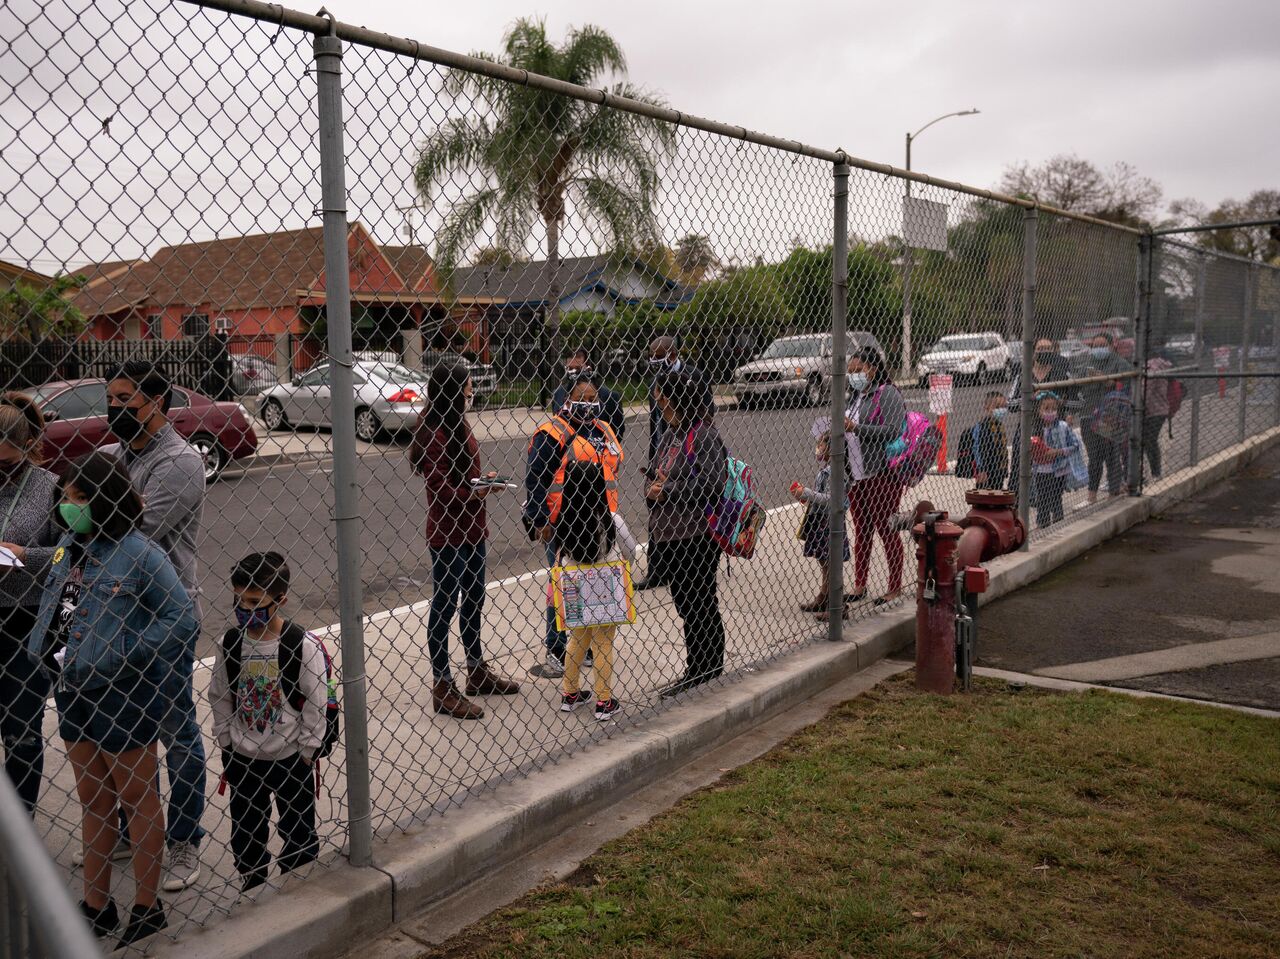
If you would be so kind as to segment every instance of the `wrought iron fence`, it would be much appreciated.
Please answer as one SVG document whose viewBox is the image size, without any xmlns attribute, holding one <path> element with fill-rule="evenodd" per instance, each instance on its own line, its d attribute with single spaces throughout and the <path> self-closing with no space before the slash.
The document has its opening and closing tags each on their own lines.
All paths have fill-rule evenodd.
<svg viewBox="0 0 1280 959">
<path fill-rule="evenodd" d="M 1276 270 L 1105 222 L 686 115 L 618 89 L 599 92 L 261 3 L 118 3 L 10 2 L 1 16 L 0 244 L 18 269 L 1 311 L 5 388 L 31 390 L 42 426 L 19 397 L 0 410 L 3 530 L 28 572 L 2 574 L 6 763 L 60 867 L 79 881 L 97 919 L 103 897 L 165 907 L 170 935 L 340 855 L 367 865 L 373 844 L 486 788 L 561 759 L 906 600 L 915 585 L 904 518 L 918 498 L 957 511 L 974 485 L 1014 490 L 1038 537 L 1278 426 Z M 729 501 L 756 501 L 754 553 L 746 553 Z M 80 457 L 114 441 L 139 505 L 112 464 Z M 914 345 L 904 350 L 901 316 L 909 287 Z M 342 736 L 325 755 L 329 714 L 341 712 Z M 159 923 L 145 908 L 131 936 Z M 279 840 L 266 840 L 273 796 Z M 124 843 L 114 809 L 130 810 Z"/>
</svg>

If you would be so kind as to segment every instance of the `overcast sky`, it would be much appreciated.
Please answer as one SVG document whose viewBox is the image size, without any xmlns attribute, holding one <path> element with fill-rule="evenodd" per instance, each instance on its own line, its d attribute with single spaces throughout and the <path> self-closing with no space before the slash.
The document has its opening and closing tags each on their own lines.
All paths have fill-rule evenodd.
<svg viewBox="0 0 1280 959">
<path fill-rule="evenodd" d="M 627 52 L 632 80 L 662 93 L 675 108 L 884 162 L 902 164 L 904 135 L 943 113 L 977 106 L 980 116 L 950 119 L 927 131 L 914 148 L 914 166 L 926 173 L 992 187 L 1010 162 L 1074 152 L 1101 165 L 1126 160 L 1163 185 L 1166 200 L 1192 196 L 1213 205 L 1227 197 L 1280 185 L 1280 124 L 1275 123 L 1280 89 L 1280 3 L 1275 0 L 970 0 L 922 0 L 912 3 L 708 0 L 650 0 L 644 4 L 582 0 L 486 0 L 482 3 L 434 4 L 396 0 L 326 0 L 327 9 L 343 20 L 460 51 L 497 50 L 505 27 L 519 15 L 544 14 L 552 37 L 561 38 L 567 26 L 594 22 L 610 31 Z"/>
<path fill-rule="evenodd" d="M 894 165 L 903 163 L 903 135 L 943 113 L 977 107 L 981 115 L 946 120 L 923 134 L 912 152 L 916 170 L 982 187 L 995 187 L 1007 165 L 1073 152 L 1104 167 L 1124 160 L 1163 186 L 1165 202 L 1190 196 L 1209 205 L 1280 184 L 1280 126 L 1275 120 L 1280 78 L 1280 0 L 1015 2 L 922 0 L 913 4 L 662 0 L 633 4 L 554 0 L 437 4 L 396 0 L 325 0 L 339 19 L 458 51 L 499 50 L 504 29 L 520 15 L 545 15 L 550 35 L 560 41 L 569 26 L 594 23 L 608 30 L 628 53 L 631 80 L 681 110 Z M 308 36 L 165 0 L 8 0 L 0 21 L 0 256 L 44 270 L 151 253 L 162 244 L 315 225 L 319 202 L 312 56 Z M 821 245 L 830 233 L 829 171 L 824 164 L 692 133 L 663 170 L 662 230 L 668 243 L 689 232 L 705 233 L 725 258 L 780 257 L 797 241 Z M 443 73 L 388 54 L 355 51 L 345 60 L 349 209 L 382 242 L 403 241 L 415 144 L 454 111 L 432 93 Z M 864 174 L 853 182 L 852 230 L 871 239 L 901 230 L 899 183 Z M 415 227 L 414 239 L 431 247 L 434 227 L 467 185 L 459 178 Z M 582 229 L 567 234 L 565 254 L 595 252 L 593 235 Z M 957 215 L 960 198 L 933 191 Z"/>
</svg>

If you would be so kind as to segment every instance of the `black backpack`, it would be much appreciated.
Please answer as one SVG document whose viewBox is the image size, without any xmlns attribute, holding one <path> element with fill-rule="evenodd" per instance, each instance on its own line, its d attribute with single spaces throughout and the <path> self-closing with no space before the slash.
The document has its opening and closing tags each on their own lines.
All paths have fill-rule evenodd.
<svg viewBox="0 0 1280 959">
<path fill-rule="evenodd" d="M 976 478 L 976 462 L 974 454 L 974 437 L 975 429 L 970 429 L 963 432 L 959 438 L 955 468 L 955 476 L 962 478 Z"/>
<path fill-rule="evenodd" d="M 337 698 L 332 659 L 322 640 L 289 620 L 280 635 L 278 656 L 281 690 L 285 702 L 300 714 L 307 699 L 300 689 L 300 679 L 303 645 L 308 639 L 319 647 L 324 659 L 327 694 L 325 708 L 325 731 L 321 746 L 316 755 L 316 759 L 329 756 L 340 737 L 340 708 Z M 235 627 L 226 631 L 223 638 L 223 650 L 229 688 L 234 692 L 239 679 L 242 657 L 243 632 Z"/>
</svg>

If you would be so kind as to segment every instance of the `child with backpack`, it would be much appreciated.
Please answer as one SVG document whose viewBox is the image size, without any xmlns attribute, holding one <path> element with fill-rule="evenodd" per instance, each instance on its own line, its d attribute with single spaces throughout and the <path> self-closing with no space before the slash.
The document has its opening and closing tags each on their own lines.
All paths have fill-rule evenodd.
<svg viewBox="0 0 1280 959">
<path fill-rule="evenodd" d="M 319 850 L 316 826 L 316 762 L 334 744 L 337 712 L 330 716 L 332 701 L 327 654 L 317 638 L 283 616 L 291 573 L 283 556 L 275 552 L 251 553 L 238 562 L 231 573 L 237 626 L 227 630 L 216 652 L 209 693 L 213 716 L 213 734 L 221 749 L 225 783 L 230 786 L 231 848 L 245 893 L 267 881 L 270 858 L 267 846 L 272 800 L 278 812 L 277 830 L 282 844 L 277 861 L 282 875 L 316 859 Z"/>
<path fill-rule="evenodd" d="M 555 527 L 556 563 L 561 566 L 607 563 L 634 557 L 637 544 L 619 514 L 612 509 L 607 493 L 604 471 L 598 462 L 574 460 L 565 469 L 558 517 Z M 570 628 L 566 646 L 562 686 L 561 711 L 570 712 L 590 700 L 590 694 L 580 688 L 580 672 L 588 650 L 592 651 L 596 720 L 605 722 L 619 710 L 619 704 L 611 689 L 614 660 L 613 645 L 617 628 L 615 623 Z"/>
<path fill-rule="evenodd" d="M 800 609 L 805 612 L 820 613 L 828 608 L 829 592 L 827 559 L 829 555 L 829 542 L 830 528 L 829 516 L 831 463 L 830 458 L 830 434 L 828 430 L 818 437 L 815 453 L 819 468 L 813 487 L 806 487 L 798 482 L 792 484 L 791 491 L 796 501 L 807 505 L 800 529 L 800 537 L 803 541 L 802 554 L 817 561 L 820 571 L 820 584 L 817 598 L 807 603 L 801 604 Z M 844 560 L 851 558 L 847 536 L 844 542 Z"/>
<path fill-rule="evenodd" d="M 987 393 L 984 402 L 984 417 L 973 427 L 960 436 L 955 471 L 958 477 L 975 478 L 977 489 L 1003 489 L 1008 478 L 1009 466 L 1008 442 L 1003 423 L 1007 412 L 1007 401 L 1004 395 L 996 390 Z"/>
<path fill-rule="evenodd" d="M 1066 490 L 1079 488 L 1087 482 L 1088 476 L 1081 451 L 1081 441 L 1069 424 L 1061 416 L 1062 399 L 1056 393 L 1045 391 L 1037 394 L 1040 423 L 1039 434 L 1031 438 L 1032 477 L 1037 528 L 1044 528 L 1063 519 L 1063 495 Z"/>
</svg>

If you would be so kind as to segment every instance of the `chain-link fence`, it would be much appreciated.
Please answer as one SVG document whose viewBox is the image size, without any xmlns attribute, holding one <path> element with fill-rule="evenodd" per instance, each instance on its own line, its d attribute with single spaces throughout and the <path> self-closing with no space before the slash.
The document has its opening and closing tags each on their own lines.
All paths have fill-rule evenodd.
<svg viewBox="0 0 1280 959">
<path fill-rule="evenodd" d="M 97 927 L 140 937 L 166 917 L 171 935 L 339 854 L 367 865 L 372 841 L 651 719 L 660 712 L 907 600 L 916 580 L 907 521 L 918 499 L 959 514 L 972 487 L 1015 490 L 1030 522 L 1052 533 L 1104 500 L 1203 462 L 1278 425 L 1276 270 L 1101 222 L 690 117 L 635 99 L 627 86 L 599 93 L 263 4 L 11 2 L 1 15 L 0 238 L 7 281 L 0 312 L 2 386 L 22 393 L 0 408 L 3 640 L 5 765 Z"/>
</svg>

